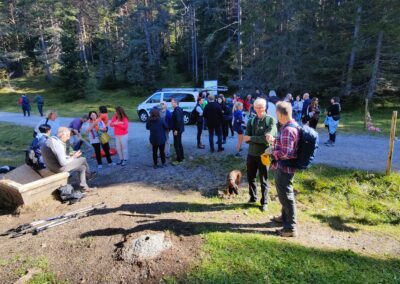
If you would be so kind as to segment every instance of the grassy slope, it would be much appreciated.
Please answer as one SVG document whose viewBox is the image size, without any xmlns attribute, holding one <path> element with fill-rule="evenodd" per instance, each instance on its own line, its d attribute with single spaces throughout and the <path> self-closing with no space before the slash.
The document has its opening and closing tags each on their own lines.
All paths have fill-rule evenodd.
<svg viewBox="0 0 400 284">
<path fill-rule="evenodd" d="M 36 106 L 33 102 L 35 94 L 41 94 L 44 98 L 45 103 L 44 110 L 54 109 L 62 116 L 79 116 L 83 114 L 87 114 L 90 110 L 98 110 L 99 105 L 105 105 L 109 107 L 112 113 L 114 107 L 120 105 L 124 107 L 131 121 L 137 121 L 136 106 L 151 94 L 145 91 L 141 91 L 136 88 L 131 88 L 112 90 L 98 90 L 93 79 L 88 82 L 86 91 L 87 95 L 85 99 L 72 102 L 68 102 L 66 98 L 68 91 L 50 85 L 45 81 L 43 76 L 26 77 L 13 80 L 13 85 L 15 89 L 11 90 L 6 88 L 0 89 L 0 111 L 8 111 L 17 112 L 21 111 L 20 107 L 17 103 L 18 99 L 21 94 L 27 94 L 31 101 L 33 113 L 38 114 Z"/>
<path fill-rule="evenodd" d="M 181 283 L 398 283 L 400 276 L 400 260 L 390 259 L 380 259 L 358 255 L 349 251 L 332 251 L 308 248 L 288 243 L 260 235 L 252 234 L 222 233 L 211 233 L 206 235 L 206 244 L 204 250 L 207 254 L 199 266 L 193 269 Z M 176 282 L 173 278 L 170 282 Z"/>
<path fill-rule="evenodd" d="M 5 165 L 18 166 L 24 163 L 24 158 L 25 156 L 24 151 L 32 141 L 32 135 L 33 131 L 31 127 L 25 127 L 17 126 L 10 124 L 0 123 L 0 166 Z"/>
</svg>

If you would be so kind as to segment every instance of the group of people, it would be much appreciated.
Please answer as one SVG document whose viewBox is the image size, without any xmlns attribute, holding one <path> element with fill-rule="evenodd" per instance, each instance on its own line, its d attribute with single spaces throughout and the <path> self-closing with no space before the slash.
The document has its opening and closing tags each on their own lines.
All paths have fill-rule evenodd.
<svg viewBox="0 0 400 284">
<path fill-rule="evenodd" d="M 18 104 L 20 105 L 24 116 L 30 116 L 31 108 L 31 104 L 29 99 L 27 95 L 25 94 L 24 93 L 18 100 Z M 41 117 L 42 115 L 43 117 L 43 112 L 44 100 L 42 96 L 41 95 L 37 95 L 34 97 L 34 101 L 37 105 L 38 111 Z"/>
<path fill-rule="evenodd" d="M 71 121 L 68 127 L 61 127 L 58 119 L 57 112 L 51 110 L 47 113 L 46 117 L 41 120 L 35 129 L 33 134 L 34 138 L 30 147 L 33 151 L 37 162 L 35 169 L 40 170 L 46 168 L 53 172 L 80 171 L 80 185 L 83 190 L 91 190 L 86 181 L 87 176 L 93 177 L 94 173 L 90 173 L 89 166 L 80 149 L 83 143 L 89 144 L 93 147 L 98 167 L 98 169 L 102 169 L 102 156 L 105 156 L 109 166 L 126 166 L 129 158 L 128 149 L 128 117 L 122 107 L 117 107 L 110 123 L 106 106 L 99 107 L 99 113 L 95 111 L 90 111 L 88 115 L 84 115 Z M 119 158 L 118 164 L 112 161 L 109 142 L 111 138 L 108 132 L 110 127 L 114 129 L 115 144 Z"/>
<path fill-rule="evenodd" d="M 274 222 L 283 223 L 283 229 L 278 233 L 286 237 L 297 236 L 295 196 L 293 190 L 293 178 L 297 168 L 289 161 L 296 159 L 299 137 L 298 124 L 306 124 L 315 129 L 318 122 L 320 110 L 317 98 L 310 99 L 309 94 L 304 94 L 302 100 L 297 96 L 295 102 L 289 93 L 284 100 L 280 100 L 274 92 L 265 97 L 258 91 L 259 97 L 255 98 L 247 96 L 245 100 L 236 95 L 227 99 L 220 95 L 216 97 L 206 91 L 201 91 L 192 114 L 197 127 L 197 148 L 202 149 L 206 148 L 200 139 L 205 128 L 209 133 L 209 145 L 211 153 L 215 152 L 214 136 L 216 136 L 217 151 L 224 151 L 223 145 L 230 131 L 232 136 L 235 131 L 238 137 L 235 155 L 240 156 L 242 142 L 249 145 L 246 161 L 249 190 L 249 203 L 257 202 L 256 178 L 258 173 L 261 190 L 261 210 L 266 211 L 268 207 L 268 182 L 269 166 L 264 163 L 261 157 L 266 154 L 272 158 L 272 167 L 275 171 L 275 182 L 282 209 L 282 215 L 273 218 Z M 46 167 L 53 172 L 80 171 L 80 185 L 83 190 L 91 190 L 86 180 L 96 174 L 90 171 L 89 166 L 80 149 L 83 143 L 89 144 L 93 147 L 99 170 L 102 168 L 102 150 L 109 166 L 126 166 L 128 159 L 128 117 L 122 107 L 116 107 L 115 112 L 110 121 L 106 107 L 100 107 L 99 112 L 93 111 L 71 121 L 68 128 L 60 126 L 56 112 L 50 110 L 35 129 L 32 147 L 38 156 L 41 168 Z M 166 101 L 152 109 L 145 128 L 149 130 L 149 141 L 152 146 L 153 168 L 164 167 L 170 154 L 170 134 L 172 134 L 176 157 L 175 165 L 185 160 L 182 138 L 185 129 L 184 120 L 184 113 L 177 100 L 171 99 L 172 111 L 168 110 Z M 341 109 L 338 98 L 332 98 L 331 105 L 326 113 L 325 125 L 329 128 L 329 138 L 326 145 L 334 145 Z M 108 132 L 110 127 L 114 129 L 115 142 L 119 159 L 118 163 L 113 162 L 111 157 Z M 244 119 L 244 110 L 250 113 L 246 123 Z M 67 150 L 65 144 L 70 144 L 72 149 Z M 161 165 L 157 162 L 160 157 Z"/>
</svg>

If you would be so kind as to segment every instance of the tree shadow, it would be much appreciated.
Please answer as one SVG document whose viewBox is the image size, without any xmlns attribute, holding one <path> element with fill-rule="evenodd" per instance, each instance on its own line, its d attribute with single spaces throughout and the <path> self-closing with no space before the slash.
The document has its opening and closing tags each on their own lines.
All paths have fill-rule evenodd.
<svg viewBox="0 0 400 284">
<path fill-rule="evenodd" d="M 81 234 L 80 238 L 104 236 L 122 235 L 125 236 L 135 233 L 145 231 L 172 231 L 175 235 L 190 236 L 213 232 L 228 232 L 251 233 L 260 233 L 270 235 L 275 235 L 275 232 L 268 230 L 263 230 L 263 229 L 279 227 L 276 223 L 272 222 L 252 224 L 223 223 L 211 222 L 188 222 L 176 219 L 163 219 L 159 220 L 145 220 L 136 222 L 140 224 L 130 229 L 120 228 L 108 228 L 89 231 Z"/>
<path fill-rule="evenodd" d="M 346 224 L 346 220 L 339 216 L 326 216 L 319 214 L 313 214 L 312 216 L 316 218 L 322 222 L 328 224 L 330 228 L 331 228 L 338 231 L 351 232 L 356 232 L 360 230 Z M 348 219 L 347 222 L 349 222 Z"/>
<path fill-rule="evenodd" d="M 170 213 L 193 212 L 213 212 L 227 210 L 248 209 L 246 208 L 259 207 L 251 204 L 223 204 L 225 203 L 209 204 L 192 203 L 184 202 L 153 202 L 155 203 L 131 204 L 122 204 L 121 206 L 113 208 L 103 208 L 95 211 L 94 215 L 102 215 L 106 214 L 113 213 L 120 211 L 142 214 L 159 214 Z"/>
</svg>

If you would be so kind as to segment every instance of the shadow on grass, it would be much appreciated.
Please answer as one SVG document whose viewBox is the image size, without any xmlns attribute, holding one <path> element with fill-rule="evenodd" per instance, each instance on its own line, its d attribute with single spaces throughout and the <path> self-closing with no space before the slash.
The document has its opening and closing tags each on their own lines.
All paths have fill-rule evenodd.
<svg viewBox="0 0 400 284">
<path fill-rule="evenodd" d="M 326 223 L 333 229 L 339 231 L 351 232 L 355 232 L 359 230 L 359 229 L 346 225 L 346 222 L 342 217 L 338 216 L 326 216 L 319 214 L 313 214 L 315 215 L 311 215 L 314 217 L 321 221 L 321 222 Z"/>
<path fill-rule="evenodd" d="M 333 251 L 320 249 L 310 248 L 273 239 L 267 239 L 260 235 L 225 233 L 214 233 L 206 236 L 205 250 L 208 256 L 203 258 L 197 266 L 170 283 L 398 283 L 400 272 L 400 259 L 382 259 L 366 256 L 362 256 L 350 251 L 338 250 Z"/>
<path fill-rule="evenodd" d="M 138 225 L 132 228 L 127 229 L 123 228 L 112 228 L 100 229 L 86 232 L 80 235 L 80 238 L 104 236 L 122 235 L 126 236 L 130 234 L 146 231 L 172 231 L 175 235 L 188 236 L 199 235 L 199 234 L 215 232 L 228 232 L 251 233 L 258 233 L 270 235 L 275 235 L 275 232 L 264 230 L 267 228 L 274 228 L 279 226 L 275 223 L 271 222 L 264 223 L 250 224 L 224 223 L 210 222 L 187 222 L 176 219 L 162 219 L 160 220 L 147 220 L 137 221 Z"/>
<path fill-rule="evenodd" d="M 112 208 L 106 208 L 97 210 L 95 214 L 98 215 L 102 215 L 117 212 L 119 211 L 136 213 L 143 214 L 162 214 L 169 213 L 192 212 L 211 212 L 227 210 L 245 209 L 247 208 L 254 207 L 254 205 L 246 204 L 226 204 L 222 203 L 214 204 L 186 203 L 188 202 L 153 202 L 155 203 L 131 204 L 124 204 L 118 207 Z"/>
</svg>

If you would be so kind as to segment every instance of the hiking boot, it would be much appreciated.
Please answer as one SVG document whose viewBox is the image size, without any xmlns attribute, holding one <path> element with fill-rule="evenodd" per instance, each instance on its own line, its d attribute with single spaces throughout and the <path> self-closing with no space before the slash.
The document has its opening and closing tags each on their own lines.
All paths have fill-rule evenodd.
<svg viewBox="0 0 400 284">
<path fill-rule="evenodd" d="M 279 224 L 283 223 L 283 219 L 282 216 L 273 216 L 275 217 L 271 218 L 271 222 L 272 221 L 276 223 L 280 223 Z"/>
<path fill-rule="evenodd" d="M 250 204 L 255 204 L 257 201 L 258 200 L 252 199 L 250 198 L 248 202 Z"/>
<path fill-rule="evenodd" d="M 210 152 L 213 153 L 216 151 L 214 149 L 210 149 Z"/>
<path fill-rule="evenodd" d="M 173 161 L 171 164 L 175 166 L 177 166 L 181 164 L 181 161 Z"/>
<path fill-rule="evenodd" d="M 264 205 L 261 205 L 260 209 L 262 212 L 266 212 L 268 209 L 268 205 L 266 204 L 262 204 Z"/>
<path fill-rule="evenodd" d="M 153 165 L 153 169 L 157 169 L 159 167 L 157 165 Z"/>
<path fill-rule="evenodd" d="M 122 160 L 121 165 L 122 166 L 126 166 L 127 165 L 127 161 L 126 160 Z"/>
<path fill-rule="evenodd" d="M 97 167 L 99 170 L 103 168 L 102 165 L 98 165 Z"/>
<path fill-rule="evenodd" d="M 199 144 L 197 147 L 197 148 L 202 149 L 206 148 L 205 147 L 203 144 Z"/>
<path fill-rule="evenodd" d="M 224 148 L 222 147 L 218 149 L 217 152 L 221 152 L 224 151 Z"/>
<path fill-rule="evenodd" d="M 108 166 L 112 167 L 118 165 L 114 162 L 110 162 L 112 163 L 108 163 Z"/>
<path fill-rule="evenodd" d="M 298 233 L 296 229 L 290 230 L 292 229 L 281 229 L 276 231 L 279 236 L 284 237 L 298 237 Z"/>
</svg>

